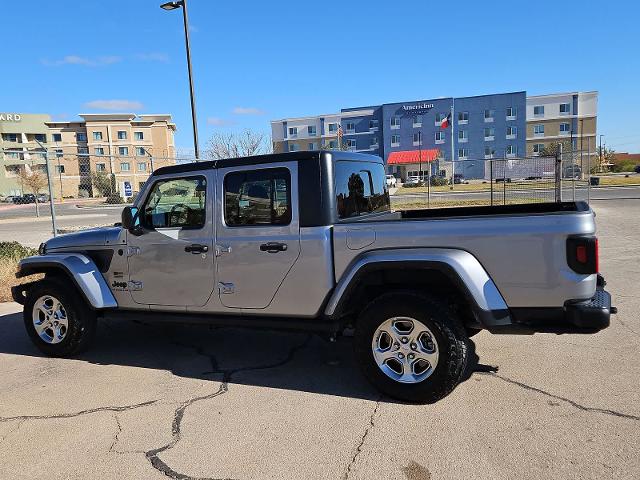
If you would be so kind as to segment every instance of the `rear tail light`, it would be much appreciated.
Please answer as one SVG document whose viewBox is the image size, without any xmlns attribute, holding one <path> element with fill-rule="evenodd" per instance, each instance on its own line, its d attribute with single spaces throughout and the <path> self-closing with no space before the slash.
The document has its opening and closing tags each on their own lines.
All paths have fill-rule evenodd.
<svg viewBox="0 0 640 480">
<path fill-rule="evenodd" d="M 598 273 L 599 269 L 599 265 L 598 238 L 591 236 L 574 236 L 568 238 L 566 244 L 567 262 L 570 268 L 577 273 L 584 274 L 591 274 Z"/>
</svg>

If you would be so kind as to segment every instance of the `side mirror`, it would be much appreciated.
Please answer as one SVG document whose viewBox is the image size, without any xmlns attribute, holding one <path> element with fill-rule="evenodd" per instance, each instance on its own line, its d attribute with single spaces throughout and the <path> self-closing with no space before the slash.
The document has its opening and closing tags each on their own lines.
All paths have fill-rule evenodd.
<svg viewBox="0 0 640 480">
<path fill-rule="evenodd" d="M 137 207 L 128 206 L 123 209 L 121 218 L 122 220 L 122 227 L 128 230 L 132 233 L 139 236 L 142 232 L 142 228 L 139 221 L 138 214 L 139 212 Z"/>
</svg>

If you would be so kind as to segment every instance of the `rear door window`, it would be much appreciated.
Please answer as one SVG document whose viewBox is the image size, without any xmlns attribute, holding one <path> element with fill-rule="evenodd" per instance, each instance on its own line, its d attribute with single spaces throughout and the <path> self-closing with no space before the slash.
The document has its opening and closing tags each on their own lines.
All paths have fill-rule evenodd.
<svg viewBox="0 0 640 480">
<path fill-rule="evenodd" d="M 227 174 L 224 181 L 224 216 L 226 225 L 231 227 L 253 225 L 288 225 L 291 221 L 291 177 L 288 168 L 272 168 L 249 171 L 240 171 Z"/>
<path fill-rule="evenodd" d="M 337 161 L 335 165 L 335 186 L 338 215 L 340 219 L 350 218 L 373 213 L 390 211 L 390 203 L 386 180 L 386 173 L 382 164 L 370 162 L 346 161 Z"/>
</svg>

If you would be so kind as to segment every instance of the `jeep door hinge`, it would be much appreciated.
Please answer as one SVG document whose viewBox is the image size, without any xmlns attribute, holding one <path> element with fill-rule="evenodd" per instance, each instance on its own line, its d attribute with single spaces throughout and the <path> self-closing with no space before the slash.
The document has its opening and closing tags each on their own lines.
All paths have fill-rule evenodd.
<svg viewBox="0 0 640 480">
<path fill-rule="evenodd" d="M 140 248 L 138 247 L 127 246 L 127 257 L 132 257 L 130 256 L 138 255 L 140 252 Z"/>
</svg>

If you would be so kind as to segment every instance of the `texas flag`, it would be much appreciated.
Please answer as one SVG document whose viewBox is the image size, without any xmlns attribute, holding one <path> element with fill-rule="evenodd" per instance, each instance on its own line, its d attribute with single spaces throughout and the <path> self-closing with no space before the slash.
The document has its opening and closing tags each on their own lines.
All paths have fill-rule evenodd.
<svg viewBox="0 0 640 480">
<path fill-rule="evenodd" d="M 442 129 L 445 129 L 449 127 L 451 123 L 451 113 L 449 113 L 442 121 L 440 126 L 441 126 Z"/>
</svg>

